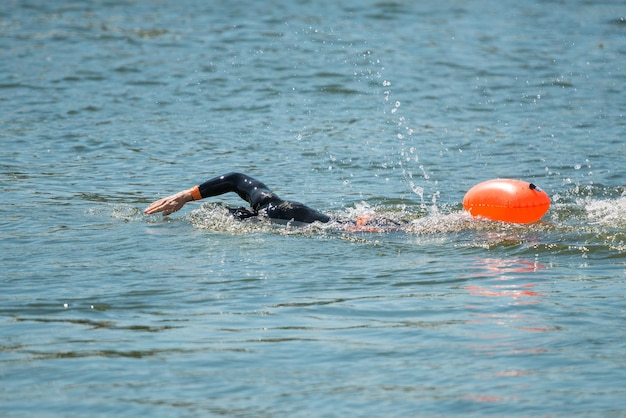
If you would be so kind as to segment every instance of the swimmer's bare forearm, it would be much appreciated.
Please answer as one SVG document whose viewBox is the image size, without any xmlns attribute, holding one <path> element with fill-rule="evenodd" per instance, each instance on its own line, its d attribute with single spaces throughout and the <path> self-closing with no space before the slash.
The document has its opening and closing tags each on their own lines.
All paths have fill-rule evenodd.
<svg viewBox="0 0 626 418">
<path fill-rule="evenodd" d="M 145 214 L 152 214 L 162 212 L 164 216 L 171 214 L 179 210 L 188 202 L 194 200 L 198 200 L 202 198 L 199 192 L 198 186 L 194 186 L 192 189 L 184 190 L 172 195 L 158 200 L 149 205 L 144 211 Z"/>
</svg>

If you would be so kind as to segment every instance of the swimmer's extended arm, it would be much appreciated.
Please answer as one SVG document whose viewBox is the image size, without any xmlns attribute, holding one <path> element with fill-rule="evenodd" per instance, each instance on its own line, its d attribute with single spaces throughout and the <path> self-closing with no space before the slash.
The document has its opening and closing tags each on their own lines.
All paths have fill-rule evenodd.
<svg viewBox="0 0 626 418">
<path fill-rule="evenodd" d="M 152 214 L 160 212 L 163 212 L 163 216 L 171 214 L 179 210 L 188 202 L 194 200 L 192 193 L 196 190 L 198 185 L 193 188 L 188 190 L 184 190 L 172 195 L 158 200 L 149 205 L 144 211 L 145 214 Z"/>
<path fill-rule="evenodd" d="M 156 201 L 143 211 L 147 214 L 162 212 L 164 216 L 175 212 L 182 208 L 188 201 L 197 200 L 230 192 L 234 192 L 251 205 L 253 212 L 244 210 L 243 214 L 237 209 L 233 213 L 241 219 L 256 215 L 260 209 L 266 209 L 268 218 L 278 220 L 304 223 L 323 222 L 329 222 L 330 217 L 300 203 L 282 200 L 261 182 L 241 173 L 230 173 L 222 176 L 216 177 L 190 189 L 181 191 L 175 194 Z"/>
<path fill-rule="evenodd" d="M 144 213 L 151 214 L 162 212 L 164 216 L 171 214 L 179 210 L 188 202 L 194 200 L 200 200 L 204 198 L 215 196 L 230 192 L 234 192 L 249 203 L 255 211 L 267 203 L 269 200 L 278 198 L 262 183 L 244 174 L 238 173 L 230 173 L 225 175 L 216 177 L 190 189 L 181 191 L 173 195 L 158 200 L 154 202 L 145 209 Z"/>
</svg>

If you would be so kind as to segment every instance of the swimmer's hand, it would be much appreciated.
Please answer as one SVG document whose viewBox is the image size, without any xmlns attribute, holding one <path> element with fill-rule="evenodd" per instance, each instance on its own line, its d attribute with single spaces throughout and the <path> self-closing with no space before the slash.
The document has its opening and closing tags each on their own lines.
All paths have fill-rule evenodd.
<svg viewBox="0 0 626 418">
<path fill-rule="evenodd" d="M 192 196 L 191 190 L 184 190 L 175 194 L 158 200 L 149 205 L 144 211 L 145 214 L 152 214 L 160 212 L 163 212 L 163 216 L 171 214 L 179 210 L 188 202 L 194 200 Z"/>
</svg>

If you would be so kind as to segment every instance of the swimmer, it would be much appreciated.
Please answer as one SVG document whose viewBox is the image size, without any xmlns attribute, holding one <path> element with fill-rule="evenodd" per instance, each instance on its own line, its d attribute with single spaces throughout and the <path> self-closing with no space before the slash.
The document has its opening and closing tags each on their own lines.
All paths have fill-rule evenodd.
<svg viewBox="0 0 626 418">
<path fill-rule="evenodd" d="M 281 223 L 308 224 L 315 222 L 328 223 L 331 217 L 299 203 L 282 199 L 274 193 L 263 183 L 244 174 L 238 173 L 230 173 L 213 178 L 201 184 L 156 201 L 149 205 L 143 212 L 147 214 L 162 212 L 164 216 L 169 215 L 181 209 L 186 203 L 231 192 L 235 192 L 244 200 L 249 203 L 251 209 L 243 208 L 229 209 L 235 218 L 243 219 L 259 215 L 260 211 L 270 219 Z"/>
</svg>

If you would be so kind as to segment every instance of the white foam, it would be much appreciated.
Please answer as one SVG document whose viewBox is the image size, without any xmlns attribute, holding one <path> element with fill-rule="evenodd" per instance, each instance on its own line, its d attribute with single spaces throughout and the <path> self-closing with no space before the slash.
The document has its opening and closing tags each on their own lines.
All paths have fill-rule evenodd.
<svg viewBox="0 0 626 418">
<path fill-rule="evenodd" d="M 585 203 L 584 207 L 590 222 L 594 224 L 608 226 L 616 228 L 626 228 L 626 196 L 615 199 L 599 200 L 590 200 Z"/>
</svg>

